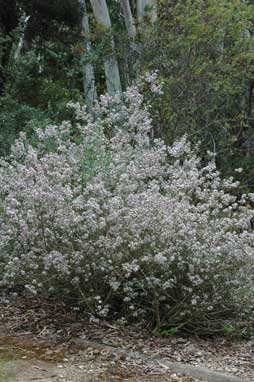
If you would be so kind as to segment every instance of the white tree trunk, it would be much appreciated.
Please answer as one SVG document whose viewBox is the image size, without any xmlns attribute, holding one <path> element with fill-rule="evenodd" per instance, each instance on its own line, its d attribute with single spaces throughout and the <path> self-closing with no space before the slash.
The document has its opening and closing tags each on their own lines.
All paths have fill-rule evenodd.
<svg viewBox="0 0 254 382">
<path fill-rule="evenodd" d="M 144 0 L 137 0 L 137 20 L 139 24 L 142 22 L 144 14 L 143 3 Z"/>
<path fill-rule="evenodd" d="M 125 24 L 128 35 L 131 40 L 134 40 L 136 35 L 136 29 L 134 20 L 132 14 L 129 0 L 121 0 L 121 5 L 123 12 Z"/>
<path fill-rule="evenodd" d="M 113 95 L 117 92 L 121 92 L 121 85 L 120 78 L 119 69 L 117 61 L 114 50 L 114 42 L 112 37 L 111 46 L 112 52 L 111 56 L 105 58 L 104 63 L 104 67 L 106 79 L 107 92 L 111 95 Z M 90 0 L 96 22 L 101 25 L 108 29 L 111 29 L 111 22 L 107 5 L 106 0 Z"/>
<path fill-rule="evenodd" d="M 30 16 L 27 16 L 25 15 L 21 17 L 23 18 L 22 23 L 23 21 L 22 29 L 23 29 L 19 39 L 19 42 L 16 50 L 14 54 L 14 60 L 17 61 L 18 61 L 21 53 L 21 51 L 24 45 L 25 41 L 25 31 L 27 27 L 28 22 L 30 18 Z"/>
<path fill-rule="evenodd" d="M 97 98 L 94 69 L 92 64 L 88 62 L 89 63 L 83 63 L 82 72 L 83 70 L 83 85 L 85 97 L 86 102 L 88 110 L 90 111 L 94 103 Z M 92 49 L 90 39 L 90 33 L 89 22 L 87 13 L 85 0 L 80 0 L 82 11 L 82 30 L 83 40 L 84 52 L 84 56 L 90 53 Z"/>
<path fill-rule="evenodd" d="M 157 1 L 155 0 L 137 0 L 137 19 L 139 24 L 141 24 L 144 20 L 145 15 L 151 23 L 154 23 L 157 19 Z"/>
</svg>

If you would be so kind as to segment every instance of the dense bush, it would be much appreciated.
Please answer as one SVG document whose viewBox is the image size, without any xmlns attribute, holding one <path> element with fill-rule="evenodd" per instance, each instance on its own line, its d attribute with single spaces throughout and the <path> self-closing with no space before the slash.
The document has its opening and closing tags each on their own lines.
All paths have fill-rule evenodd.
<svg viewBox="0 0 254 382">
<path fill-rule="evenodd" d="M 150 140 L 151 122 L 148 110 L 143 104 L 143 98 L 137 87 L 133 86 L 124 93 L 122 98 L 103 96 L 94 110 L 93 117 L 77 105 L 69 105 L 76 109 L 78 121 L 74 127 L 68 121 L 59 126 L 50 126 L 44 130 L 36 129 L 37 143 L 32 145 L 23 133 L 16 142 L 8 159 L 1 161 L 0 174 L 0 270 L 4 276 L 1 284 L 3 288 L 15 285 L 24 285 L 29 293 L 60 299 L 93 315 L 131 320 L 143 318 L 153 322 L 159 327 L 164 325 L 183 326 L 192 329 L 220 330 L 228 320 L 250 317 L 253 307 L 253 236 L 248 223 L 252 213 L 245 205 L 246 195 L 238 203 L 228 190 L 237 186 L 232 180 L 221 180 L 213 158 L 205 166 L 184 137 L 168 148 L 161 140 Z"/>
</svg>

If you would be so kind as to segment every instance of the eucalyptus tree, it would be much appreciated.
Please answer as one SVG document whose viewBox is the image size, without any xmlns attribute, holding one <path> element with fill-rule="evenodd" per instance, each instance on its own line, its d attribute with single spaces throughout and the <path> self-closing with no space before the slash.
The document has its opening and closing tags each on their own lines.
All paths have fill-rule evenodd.
<svg viewBox="0 0 254 382">
<path fill-rule="evenodd" d="M 97 94 L 95 80 L 95 76 L 93 64 L 91 62 L 87 61 L 83 54 L 82 70 L 83 72 L 83 86 L 86 103 L 89 111 L 97 98 Z M 84 0 L 80 0 L 82 16 L 82 21 L 81 25 L 82 27 L 83 45 L 85 54 L 92 54 L 92 47 L 90 37 L 90 32 L 89 21 L 87 12 L 86 1 Z"/>
<path fill-rule="evenodd" d="M 114 50 L 114 41 L 112 37 L 110 40 L 111 50 L 111 54 L 104 58 L 104 64 L 105 75 L 106 79 L 107 91 L 111 96 L 117 92 L 121 92 L 121 85 L 119 69 Z M 110 31 L 112 27 L 112 25 L 106 0 L 90 0 L 96 22 L 100 25 L 105 28 L 105 32 Z"/>
<path fill-rule="evenodd" d="M 129 0 L 121 0 L 121 6 L 123 13 L 125 24 L 128 36 L 131 40 L 134 40 L 136 36 L 136 23 L 134 17 L 133 17 L 131 8 Z"/>
<path fill-rule="evenodd" d="M 134 3 L 129 0 L 112 1 L 100 0 L 90 0 L 93 15 L 96 22 L 106 37 L 110 36 L 109 41 L 109 45 L 106 53 L 103 58 L 103 62 L 104 68 L 107 92 L 111 95 L 121 91 L 126 85 L 123 80 L 129 70 L 128 65 L 126 65 L 122 68 L 118 61 L 114 36 L 115 31 L 119 25 L 119 19 L 123 20 L 126 35 L 129 40 L 130 50 L 125 52 L 124 51 L 125 59 L 128 54 L 132 55 L 132 53 L 138 50 L 139 42 L 137 40 L 138 30 L 142 31 L 146 28 L 147 24 L 154 23 L 157 18 L 156 0 L 136 0 Z M 86 36 L 86 42 L 89 46 L 86 47 L 86 52 L 89 53 L 91 49 L 90 34 L 87 13 L 83 6 L 83 18 L 86 22 L 83 21 L 83 29 Z M 94 70 L 86 64 L 83 68 L 84 76 L 84 82 L 94 83 Z M 91 104 L 91 94 L 86 97 L 87 105 Z M 79 1 L 84 5 L 84 0 Z M 91 85 L 86 84 L 84 88 Z M 92 94 L 95 94 L 94 89 Z"/>
</svg>

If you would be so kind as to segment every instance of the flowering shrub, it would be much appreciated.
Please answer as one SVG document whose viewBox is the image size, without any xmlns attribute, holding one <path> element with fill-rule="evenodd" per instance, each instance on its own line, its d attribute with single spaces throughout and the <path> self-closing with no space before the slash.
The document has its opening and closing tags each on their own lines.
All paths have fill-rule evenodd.
<svg viewBox="0 0 254 382">
<path fill-rule="evenodd" d="M 253 235 L 249 226 L 249 219 L 253 216 L 246 205 L 247 195 L 238 202 L 228 191 L 238 185 L 231 180 L 221 180 L 213 157 L 205 167 L 185 137 L 168 148 L 161 140 L 150 140 L 151 121 L 138 87 L 132 86 L 120 97 L 103 96 L 91 116 L 80 105 L 69 105 L 76 109 L 78 121 L 74 127 L 68 121 L 59 126 L 50 126 L 44 130 L 38 129 L 36 144 L 31 145 L 24 134 L 15 142 L 10 157 L 0 163 L 0 269 L 3 275 L 2 286 L 24 285 L 30 293 L 54 297 L 79 307 L 94 316 L 117 318 L 150 320 L 159 326 L 168 325 L 196 328 L 223 328 L 223 323 L 252 314 L 253 288 Z"/>
</svg>

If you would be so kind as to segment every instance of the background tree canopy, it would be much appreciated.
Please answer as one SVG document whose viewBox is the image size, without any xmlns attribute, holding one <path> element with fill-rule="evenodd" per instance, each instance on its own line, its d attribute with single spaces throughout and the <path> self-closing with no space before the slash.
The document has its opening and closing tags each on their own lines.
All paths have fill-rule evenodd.
<svg viewBox="0 0 254 382">
<path fill-rule="evenodd" d="M 24 130 L 31 135 L 38 126 L 45 126 L 50 122 L 61 121 L 70 116 L 64 105 L 70 100 L 90 103 L 83 93 L 90 94 L 90 102 L 98 95 L 110 90 L 108 78 L 114 67 L 116 86 L 123 89 L 139 76 L 148 71 L 158 70 L 160 80 L 164 85 L 160 101 L 153 101 L 154 134 L 164 138 L 169 144 L 186 132 L 193 142 L 201 141 L 201 147 L 204 157 L 207 150 L 216 153 L 218 165 L 225 175 L 232 174 L 234 167 L 243 167 L 244 171 L 238 176 L 244 189 L 252 189 L 254 177 L 253 162 L 253 98 L 254 74 L 253 5 L 251 1 L 201 0 L 161 0 L 156 3 L 152 1 L 107 1 L 102 13 L 108 11 L 109 19 L 99 20 L 96 13 L 97 1 L 23 0 L 10 1 L 1 0 L 0 31 L 0 155 L 6 155 L 19 132 Z M 87 18 L 88 31 L 83 23 L 85 13 Z M 17 58 L 17 52 L 22 38 L 22 46 Z"/>
</svg>

